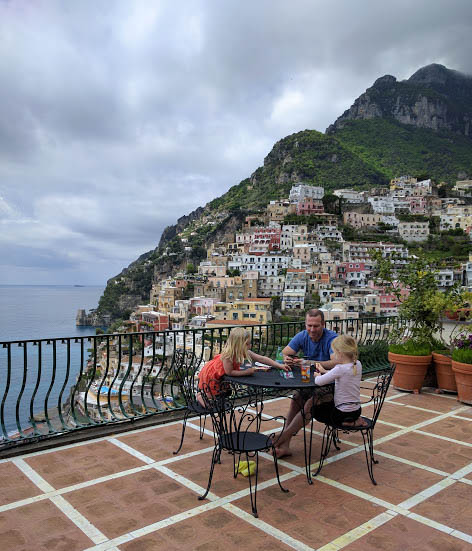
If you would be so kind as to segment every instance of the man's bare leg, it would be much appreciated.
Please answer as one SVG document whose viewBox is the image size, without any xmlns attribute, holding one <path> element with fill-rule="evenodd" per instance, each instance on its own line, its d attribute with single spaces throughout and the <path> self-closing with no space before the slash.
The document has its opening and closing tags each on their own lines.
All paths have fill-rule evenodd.
<svg viewBox="0 0 472 551">
<path fill-rule="evenodd" d="M 290 403 L 286 419 L 286 426 L 290 425 L 295 417 L 300 411 L 303 406 L 303 399 L 297 391 L 296 396 L 290 399 Z"/>
<path fill-rule="evenodd" d="M 294 404 L 297 409 L 289 424 L 287 416 L 287 423 L 285 429 L 280 434 L 276 442 L 276 453 L 278 458 L 279 458 L 291 455 L 290 446 L 290 442 L 293 435 L 301 429 L 304 423 L 306 424 L 311 418 L 311 412 L 313 399 L 310 399 L 305 402 L 304 409 L 304 416 L 301 412 L 301 408 Z"/>
</svg>

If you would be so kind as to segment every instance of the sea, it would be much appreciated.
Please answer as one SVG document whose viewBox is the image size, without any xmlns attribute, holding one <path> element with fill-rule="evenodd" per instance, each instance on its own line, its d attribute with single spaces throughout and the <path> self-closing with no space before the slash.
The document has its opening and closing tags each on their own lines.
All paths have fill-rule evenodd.
<svg viewBox="0 0 472 551">
<path fill-rule="evenodd" d="M 53 407 L 60 393 L 66 369 L 70 370 L 69 380 L 71 385 L 80 369 L 80 348 L 78 344 L 71 344 L 69 363 L 67 359 L 66 345 L 58 340 L 56 354 L 56 366 L 52 361 L 52 343 L 42 342 L 41 365 L 38 365 L 38 346 L 30 342 L 27 347 L 27 358 L 25 363 L 25 349 L 16 344 L 8 348 L 3 343 L 13 341 L 94 336 L 95 327 L 79 327 L 75 326 L 77 310 L 96 308 L 104 286 L 46 285 L 0 285 L 0 419 L 3 431 L 8 433 L 18 429 L 18 423 L 23 428 L 28 426 L 28 420 L 31 414 L 30 405 L 40 370 L 40 383 L 36 391 L 33 407 L 33 414 L 44 411 L 44 406 Z M 8 374 L 8 350 L 11 356 L 11 370 Z M 50 390 L 50 382 L 53 376 L 57 379 L 55 384 Z M 66 397 L 69 388 L 65 388 L 63 393 Z M 24 388 L 20 401 L 17 399 Z"/>
</svg>

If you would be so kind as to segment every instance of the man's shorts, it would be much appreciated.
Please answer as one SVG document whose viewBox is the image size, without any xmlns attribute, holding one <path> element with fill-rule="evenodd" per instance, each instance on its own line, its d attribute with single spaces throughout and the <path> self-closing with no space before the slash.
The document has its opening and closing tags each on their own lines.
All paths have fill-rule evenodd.
<svg viewBox="0 0 472 551">
<path fill-rule="evenodd" d="M 314 395 L 314 402 L 317 404 L 333 401 L 334 399 L 334 383 L 326 385 L 313 388 L 299 389 L 297 392 L 304 402 L 313 397 Z"/>
</svg>

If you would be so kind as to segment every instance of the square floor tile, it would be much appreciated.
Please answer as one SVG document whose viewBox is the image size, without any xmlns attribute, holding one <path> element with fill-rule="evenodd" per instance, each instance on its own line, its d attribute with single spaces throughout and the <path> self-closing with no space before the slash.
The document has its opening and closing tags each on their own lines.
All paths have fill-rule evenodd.
<svg viewBox="0 0 472 551">
<path fill-rule="evenodd" d="M 421 429 L 422 431 L 440 435 L 461 441 L 465 443 L 472 444 L 472 419 L 468 421 L 451 417 L 453 418 L 447 418 L 437 422 L 428 425 Z"/>
<path fill-rule="evenodd" d="M 357 540 L 343 548 L 343 551 L 404 551 L 408 550 L 421 551 L 465 551 L 470 550 L 470 544 L 430 527 L 401 515 L 397 515 L 396 517 Z"/>
<path fill-rule="evenodd" d="M 411 509 L 413 512 L 446 525 L 447 526 L 466 533 L 472 536 L 472 526 L 471 522 L 472 516 L 472 486 L 461 482 L 457 482 L 432 496 L 426 500 Z"/>
<path fill-rule="evenodd" d="M 170 458 L 175 457 L 173 453 L 178 447 L 180 442 L 182 431 L 182 423 L 167 425 L 161 425 L 153 429 L 124 435 L 117 437 L 117 439 L 154 460 L 159 461 Z M 198 418 L 188 421 L 185 432 L 184 440 L 179 455 L 183 455 L 194 451 L 203 449 L 214 446 L 214 441 L 211 435 L 205 434 L 200 441 L 199 430 L 192 427 L 188 423 L 198 426 Z M 212 430 L 211 420 L 207 417 L 206 424 L 206 428 Z"/>
<path fill-rule="evenodd" d="M 469 464 L 472 460 L 472 447 L 469 447 L 439 439 L 415 432 L 411 432 L 377 445 L 375 449 L 394 455 L 431 467 L 444 471 L 451 474 Z"/>
<path fill-rule="evenodd" d="M 112 538 L 198 506 L 200 504 L 195 493 L 163 474 L 151 468 L 141 472 L 125 476 L 62 495 L 71 504 L 108 537 Z"/>
<path fill-rule="evenodd" d="M 441 413 L 446 413 L 451 412 L 461 407 L 461 405 L 457 400 L 448 398 L 443 396 L 431 393 L 422 393 L 418 394 L 404 393 L 394 400 L 391 400 L 391 403 L 404 403 L 402 404 L 413 406 L 431 410 Z"/>
<path fill-rule="evenodd" d="M 389 402 L 384 402 L 378 420 L 385 422 L 393 423 L 400 426 L 407 427 L 432 419 L 438 415 L 435 413 L 426 412 L 397 404 L 393 401 Z M 372 404 L 367 406 L 363 407 L 363 416 L 371 417 L 373 412 L 373 408 Z"/>
<path fill-rule="evenodd" d="M 154 551 L 158 549 L 166 549 L 178 551 L 228 551 L 232 549 L 243 549 L 249 551 L 259 551 L 263 548 L 278 551 L 287 551 L 291 548 L 271 536 L 225 510 L 220 508 L 216 510 L 207 511 L 191 518 L 172 525 L 126 544 L 120 545 L 121 551 Z"/>
<path fill-rule="evenodd" d="M 43 500 L 38 502 L 6 511 L 0 514 L 0 546 L 3 551 L 27 551 L 31 550 L 58 551 L 79 551 L 94 545 L 91 540 L 49 500 Z"/>
<path fill-rule="evenodd" d="M 326 477 L 396 505 L 440 481 L 443 477 L 382 456 L 377 455 L 376 459 L 380 462 L 373 466 L 374 477 L 378 486 L 373 485 L 368 473 L 364 451 L 363 451 L 329 464 L 324 465 L 320 474 Z"/>
<path fill-rule="evenodd" d="M 26 475 L 11 462 L 0 463 L 0 506 L 17 501 L 38 495 L 43 493 Z"/>
<path fill-rule="evenodd" d="M 221 455 L 221 464 L 215 464 L 211 487 L 210 491 L 219 497 L 223 497 L 248 488 L 249 486 L 249 479 L 239 474 L 236 479 L 233 476 L 233 456 L 223 451 Z M 207 488 L 210 470 L 212 452 L 208 452 L 166 465 L 167 467 L 198 485 L 203 489 Z M 276 474 L 273 459 L 267 459 L 259 455 L 258 483 L 276 478 Z M 279 464 L 279 471 L 280 475 L 289 472 L 289 469 Z"/>
<path fill-rule="evenodd" d="M 55 451 L 24 459 L 30 466 L 56 489 L 65 487 L 86 481 L 142 466 L 143 462 L 111 443 L 106 441 L 92 442 L 63 450 Z"/>
<path fill-rule="evenodd" d="M 383 508 L 315 479 L 314 484 L 309 487 L 303 474 L 287 482 L 290 492 L 286 494 L 277 491 L 276 487 L 267 488 L 258 493 L 257 503 L 259 516 L 261 520 L 283 531 L 292 537 L 314 548 L 320 547 L 384 511 Z M 250 512 L 250 500 L 248 496 L 232 503 L 248 512 Z"/>
</svg>

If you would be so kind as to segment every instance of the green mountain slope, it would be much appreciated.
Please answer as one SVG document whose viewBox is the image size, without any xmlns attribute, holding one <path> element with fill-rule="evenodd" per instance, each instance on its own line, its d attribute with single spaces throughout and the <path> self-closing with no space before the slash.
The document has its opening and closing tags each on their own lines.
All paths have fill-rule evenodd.
<svg viewBox="0 0 472 551">
<path fill-rule="evenodd" d="M 386 185 L 388 181 L 384 174 L 362 158 L 349 147 L 345 146 L 337 137 L 328 136 L 314 130 L 306 130 L 291 135 L 277 142 L 265 159 L 263 167 L 259 167 L 249 178 L 234 186 L 225 194 L 209 203 L 208 208 L 232 209 L 237 208 L 254 209 L 266 206 L 270 200 L 287 197 L 294 182 L 303 181 L 322 186 L 328 191 L 344 187 L 368 187 Z"/>
<path fill-rule="evenodd" d="M 443 181 L 451 183 L 468 175 L 472 175 L 472 140 L 467 137 L 447 131 L 434 131 L 400 123 L 392 119 L 383 119 L 377 118 L 368 120 L 353 120 L 345 122 L 342 128 L 336 130 L 335 136 L 344 146 L 374 169 L 388 178 L 405 174 L 424 174 L 438 182 Z"/>
</svg>

